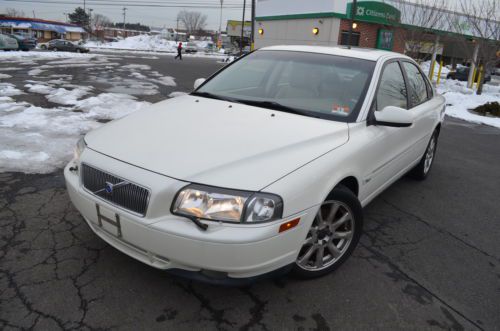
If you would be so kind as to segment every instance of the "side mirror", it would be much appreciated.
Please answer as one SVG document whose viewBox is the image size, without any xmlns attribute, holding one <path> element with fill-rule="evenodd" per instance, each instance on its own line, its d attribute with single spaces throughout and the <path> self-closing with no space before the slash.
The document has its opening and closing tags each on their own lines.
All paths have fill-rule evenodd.
<svg viewBox="0 0 500 331">
<path fill-rule="evenodd" d="M 207 80 L 204 78 L 199 78 L 195 80 L 194 84 L 194 88 L 195 90 Z"/>
<path fill-rule="evenodd" d="M 413 115 L 411 111 L 403 108 L 392 106 L 387 106 L 381 110 L 374 112 L 375 122 L 376 125 L 388 126 L 393 127 L 410 127 L 413 123 Z"/>
</svg>

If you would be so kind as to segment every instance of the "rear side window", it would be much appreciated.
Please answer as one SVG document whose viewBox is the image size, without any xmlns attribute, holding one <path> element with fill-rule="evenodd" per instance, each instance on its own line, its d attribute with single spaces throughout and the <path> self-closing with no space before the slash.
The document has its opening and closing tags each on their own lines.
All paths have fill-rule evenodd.
<svg viewBox="0 0 500 331">
<path fill-rule="evenodd" d="M 410 101 L 412 107 L 420 104 L 428 100 L 428 93 L 426 84 L 424 78 L 421 73 L 419 69 L 413 63 L 407 62 L 403 62 L 403 66 L 406 72 L 408 80 Z"/>
<path fill-rule="evenodd" d="M 407 109 L 407 91 L 403 75 L 398 62 L 391 62 L 385 66 L 381 78 L 377 92 L 376 99 L 376 110 L 381 110 L 388 106 L 394 106 Z"/>
</svg>

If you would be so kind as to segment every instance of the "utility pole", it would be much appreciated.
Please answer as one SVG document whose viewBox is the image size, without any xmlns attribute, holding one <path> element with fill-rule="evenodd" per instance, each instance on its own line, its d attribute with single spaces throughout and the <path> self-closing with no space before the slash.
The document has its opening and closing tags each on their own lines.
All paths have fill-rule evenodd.
<svg viewBox="0 0 500 331">
<path fill-rule="evenodd" d="M 351 38 L 352 36 L 354 19 L 356 14 L 357 8 L 357 0 L 353 0 L 351 8 L 349 32 L 348 35 L 348 49 L 352 48 L 351 47 Z"/>
<path fill-rule="evenodd" d="M 251 9 L 251 51 L 255 50 L 254 49 L 255 37 L 255 4 L 256 6 L 255 0 L 252 0 Z"/>
<path fill-rule="evenodd" d="M 244 0 L 243 5 L 242 23 L 241 32 L 240 49 L 240 56 L 242 55 L 243 49 L 244 32 L 245 20 L 245 14 L 246 4 L 246 0 Z"/>
<path fill-rule="evenodd" d="M 222 41 L 221 33 L 222 25 L 222 16 L 223 4 L 223 0 L 220 0 L 220 18 L 218 34 L 217 41 L 218 48 Z"/>
<path fill-rule="evenodd" d="M 86 10 L 86 0 L 83 0 L 83 8 L 85 12 Z"/>
<path fill-rule="evenodd" d="M 88 9 L 89 15 L 89 28 L 91 34 L 92 32 L 92 13 L 93 9 L 91 8 Z"/>
<path fill-rule="evenodd" d="M 125 7 L 122 8 L 123 12 L 123 28 L 122 26 L 123 31 L 123 35 L 124 39 L 126 37 L 125 34 L 125 28 L 126 16 L 126 12 L 127 8 Z"/>
</svg>

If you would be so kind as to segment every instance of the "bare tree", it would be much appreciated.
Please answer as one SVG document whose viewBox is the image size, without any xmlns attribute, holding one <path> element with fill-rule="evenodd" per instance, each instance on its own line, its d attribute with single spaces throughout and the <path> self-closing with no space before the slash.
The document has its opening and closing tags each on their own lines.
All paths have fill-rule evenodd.
<svg viewBox="0 0 500 331">
<path fill-rule="evenodd" d="M 24 17 L 25 15 L 24 11 L 13 8 L 7 8 L 5 12 L 7 17 Z"/>
<path fill-rule="evenodd" d="M 427 60 L 434 52 L 438 46 L 436 36 L 431 33 L 435 30 L 440 30 L 444 28 L 445 23 L 442 17 L 443 12 L 446 8 L 446 0 L 415 0 L 411 1 L 399 0 L 387 0 L 401 12 L 401 22 L 403 26 L 408 25 L 412 28 L 406 29 L 394 35 L 405 45 L 405 53 L 418 60 Z M 426 54 L 421 58 L 423 53 Z"/>
<path fill-rule="evenodd" d="M 188 33 L 195 33 L 204 29 L 206 25 L 207 16 L 199 12 L 193 11 L 182 10 L 178 14 L 177 18 L 184 26 Z"/>
<path fill-rule="evenodd" d="M 98 13 L 92 16 L 92 20 L 91 24 L 93 28 L 93 30 L 100 30 L 104 27 L 110 26 L 112 25 L 112 21 L 106 16 Z"/>
<path fill-rule="evenodd" d="M 450 30 L 458 34 L 457 41 L 467 53 L 468 57 L 471 61 L 470 76 L 469 74 L 468 86 L 471 87 L 474 79 L 473 74 L 476 67 L 481 68 L 480 75 L 484 77 L 485 71 L 498 65 L 500 61 L 498 54 L 500 50 L 500 0 L 484 0 L 480 1 L 460 0 L 456 12 L 450 14 L 448 18 Z M 483 79 L 481 79 L 476 93 L 481 95 L 482 91 Z M 470 36 L 468 38 L 463 36 Z"/>
</svg>

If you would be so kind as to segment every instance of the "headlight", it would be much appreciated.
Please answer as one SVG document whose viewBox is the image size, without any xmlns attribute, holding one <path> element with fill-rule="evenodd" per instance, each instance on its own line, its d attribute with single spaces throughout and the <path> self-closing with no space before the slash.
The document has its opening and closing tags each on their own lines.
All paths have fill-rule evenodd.
<svg viewBox="0 0 500 331">
<path fill-rule="evenodd" d="M 75 147 L 74 152 L 74 159 L 77 160 L 79 159 L 82 153 L 86 147 L 87 146 L 85 142 L 84 137 L 81 137 L 78 141 Z"/>
<path fill-rule="evenodd" d="M 192 184 L 182 189 L 178 194 L 172 206 L 172 213 L 177 215 L 212 220 L 240 223 L 251 223 L 271 221 L 282 217 L 283 204 L 282 199 L 278 196 L 273 194 L 256 192 L 238 191 Z"/>
</svg>

